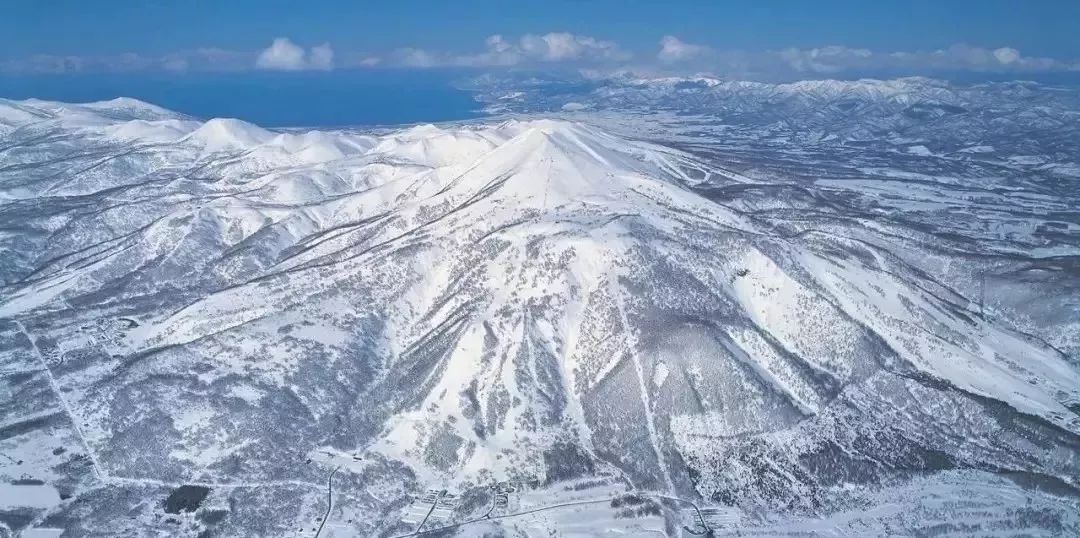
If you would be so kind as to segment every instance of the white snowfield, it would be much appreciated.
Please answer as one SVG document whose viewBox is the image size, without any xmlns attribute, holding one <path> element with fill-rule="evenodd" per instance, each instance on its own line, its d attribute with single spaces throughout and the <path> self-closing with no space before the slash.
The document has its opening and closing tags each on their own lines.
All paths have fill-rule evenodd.
<svg viewBox="0 0 1080 538">
<path fill-rule="evenodd" d="M 344 468 L 335 482 L 354 496 L 329 512 L 339 534 L 349 517 L 373 530 L 391 525 L 372 516 L 396 501 L 437 485 L 463 490 L 495 480 L 532 476 L 549 483 L 580 476 L 615 476 L 632 488 L 756 510 L 809 509 L 857 484 L 970 466 L 1033 474 L 1076 489 L 1080 432 L 1080 370 L 1076 358 L 1024 330 L 1022 315 L 981 309 L 968 273 L 933 275 L 912 258 L 948 256 L 905 240 L 895 225 L 846 215 L 806 230 L 799 212 L 771 213 L 801 202 L 784 196 L 766 204 L 740 194 L 770 183 L 723 171 L 703 155 L 618 135 L 588 123 L 544 119 L 405 128 L 394 132 L 269 130 L 235 119 L 196 120 L 130 99 L 80 105 L 0 99 L 0 328 L 9 340 L 0 350 L 4 370 L 49 373 L 56 390 L 36 389 L 77 453 L 86 452 L 98 478 L 69 476 L 76 499 L 113 480 L 152 479 L 174 484 L 312 483 L 314 498 L 279 518 L 308 525 L 331 468 Z M 90 518 L 66 500 L 39 513 L 76 529 Z M 0 436 L 4 452 L 43 442 Z M 563 515 L 521 524 L 535 533 Z M 221 504 L 228 494 L 215 490 L 207 502 Z M 848 461 L 873 461 L 846 472 Z M 927 203 L 915 188 L 910 204 Z M 195 531 L 211 524 L 187 518 Z"/>
</svg>

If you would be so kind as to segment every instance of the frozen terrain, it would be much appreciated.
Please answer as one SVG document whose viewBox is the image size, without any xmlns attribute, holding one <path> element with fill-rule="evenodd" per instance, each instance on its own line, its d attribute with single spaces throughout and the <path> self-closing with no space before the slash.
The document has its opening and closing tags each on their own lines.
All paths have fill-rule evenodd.
<svg viewBox="0 0 1080 538">
<path fill-rule="evenodd" d="M 477 536 L 902 534 L 1076 535 L 1080 527 L 1080 98 L 1071 90 L 1021 84 L 958 87 L 922 79 L 765 85 L 703 79 L 613 80 L 567 91 L 510 91 L 493 81 L 482 95 L 498 118 L 475 124 L 424 125 L 391 130 L 273 131 L 233 119 L 197 120 L 131 99 L 79 105 L 0 99 L 0 531 L 66 536 L 410 536 L 420 531 Z"/>
</svg>

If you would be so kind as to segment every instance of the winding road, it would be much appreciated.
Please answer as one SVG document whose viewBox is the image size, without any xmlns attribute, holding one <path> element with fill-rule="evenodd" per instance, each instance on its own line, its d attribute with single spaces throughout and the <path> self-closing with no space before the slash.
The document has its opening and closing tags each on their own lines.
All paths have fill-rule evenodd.
<svg viewBox="0 0 1080 538">
<path fill-rule="evenodd" d="M 341 468 L 341 466 L 337 466 L 329 475 L 327 483 L 327 501 L 328 505 L 325 513 L 315 534 L 315 538 L 318 538 L 328 519 L 333 506 L 333 477 Z"/>
</svg>

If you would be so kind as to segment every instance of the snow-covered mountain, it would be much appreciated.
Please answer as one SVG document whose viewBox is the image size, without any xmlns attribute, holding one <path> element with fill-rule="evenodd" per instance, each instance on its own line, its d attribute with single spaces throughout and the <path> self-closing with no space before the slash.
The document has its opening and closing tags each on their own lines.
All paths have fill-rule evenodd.
<svg viewBox="0 0 1080 538">
<path fill-rule="evenodd" d="M 491 113 L 541 113 L 545 115 L 578 111 L 649 117 L 680 125 L 692 135 L 714 134 L 760 141 L 780 140 L 805 146 L 857 144 L 863 146 L 897 142 L 912 145 L 932 140 L 935 152 L 950 152 L 981 147 L 980 140 L 991 140 L 1003 148 L 1021 154 L 1036 152 L 1075 157 L 1075 142 L 1080 136 L 1080 91 L 1022 81 L 962 85 L 918 77 L 889 80 L 809 80 L 779 84 L 699 77 L 646 77 L 623 75 L 590 78 L 573 83 L 544 79 L 525 86 L 516 78 L 488 78 L 473 83 Z"/>
<path fill-rule="evenodd" d="M 459 532 L 566 531 L 566 521 L 522 519 L 491 495 L 493 482 L 528 484 L 520 510 L 612 498 L 590 532 L 694 529 L 689 501 L 739 519 L 738 527 L 711 524 L 713 532 L 799 532 L 812 517 L 847 530 L 899 527 L 913 533 L 940 524 L 951 494 L 966 497 L 956 523 L 1024 531 L 1076 532 L 1080 466 L 1080 383 L 1077 255 L 1080 231 L 1074 185 L 1056 197 L 1049 180 L 1064 181 L 1061 166 L 1030 175 L 1007 172 L 1048 163 L 1004 158 L 997 150 L 939 153 L 933 141 L 884 149 L 862 148 L 858 162 L 788 144 L 761 161 L 761 147 L 731 148 L 723 138 L 694 136 L 694 122 L 643 125 L 629 116 L 510 120 L 469 125 L 420 126 L 389 132 L 267 130 L 235 119 L 197 120 L 128 99 L 86 105 L 0 100 L 0 358 L 4 375 L 1 478 L 47 497 L 3 520 L 7 528 L 62 527 L 72 534 L 281 535 L 398 535 L 418 528 L 408 515 L 425 489 L 454 491 L 461 502 L 433 501 L 420 526 L 462 522 Z M 803 84 L 769 91 L 843 99 L 855 92 L 843 84 Z M 884 83 L 858 90 L 866 102 L 918 108 Z M 629 492 L 646 504 L 628 518 L 619 498 Z M 697 87 L 740 93 L 735 84 L 700 80 Z M 651 81 L 649 91 L 680 91 L 684 82 Z"/>
</svg>

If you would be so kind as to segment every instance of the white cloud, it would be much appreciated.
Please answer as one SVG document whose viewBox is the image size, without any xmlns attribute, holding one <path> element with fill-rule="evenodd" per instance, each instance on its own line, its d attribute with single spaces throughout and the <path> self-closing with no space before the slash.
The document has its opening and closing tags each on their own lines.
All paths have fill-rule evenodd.
<svg viewBox="0 0 1080 538">
<path fill-rule="evenodd" d="M 564 32 L 547 33 L 542 36 L 527 34 L 520 39 L 519 47 L 527 56 L 545 61 L 588 60 L 627 60 L 631 55 L 621 50 L 615 42 L 600 40 L 592 37 L 572 34 Z"/>
<path fill-rule="evenodd" d="M 255 62 L 255 67 L 259 69 L 291 71 L 312 70 L 331 70 L 333 66 L 333 50 L 328 43 L 313 47 L 308 51 L 284 37 L 279 37 L 274 40 L 270 46 L 259 53 Z"/>
<path fill-rule="evenodd" d="M 410 67 L 426 68 L 435 67 L 506 67 L 529 63 L 569 63 L 614 62 L 627 60 L 632 56 L 613 42 L 564 32 L 554 32 L 543 35 L 525 34 L 514 42 L 499 34 L 491 35 L 485 40 L 483 52 L 460 54 L 436 52 L 413 48 L 404 48 L 396 51 L 394 57 L 399 64 Z"/>
<path fill-rule="evenodd" d="M 675 63 L 700 58 L 709 54 L 712 52 L 709 47 L 687 43 L 674 36 L 666 35 L 660 41 L 661 49 L 657 56 L 659 60 L 665 63 Z"/>
<path fill-rule="evenodd" d="M 790 48 L 779 52 L 780 57 L 793 69 L 798 72 L 832 73 L 859 67 L 866 67 L 872 63 L 873 53 L 866 49 L 856 49 L 839 46 L 828 46 L 823 48 L 803 49 Z"/>
<path fill-rule="evenodd" d="M 187 71 L 190 67 L 190 62 L 185 58 L 181 57 L 165 58 L 162 63 L 162 66 L 166 71 L 181 72 Z"/>
<path fill-rule="evenodd" d="M 479 53 L 458 55 L 446 54 L 440 57 L 439 64 L 443 65 L 463 67 L 492 67 L 517 65 L 525 59 L 519 46 L 507 40 L 501 35 L 496 34 L 488 37 L 485 41 L 485 50 Z"/>
<path fill-rule="evenodd" d="M 400 64 L 408 67 L 423 68 L 437 67 L 442 63 L 440 59 L 436 58 L 433 54 L 421 49 L 409 48 L 399 49 L 395 54 L 397 60 Z"/>
<path fill-rule="evenodd" d="M 286 38 L 276 38 L 271 45 L 271 46 L 261 52 L 256 59 L 256 67 L 264 69 L 295 70 L 304 69 L 306 62 L 305 56 L 306 54 L 302 47 L 296 45 Z"/>
<path fill-rule="evenodd" d="M 1016 49 L 1008 47 L 1003 47 L 992 51 L 995 57 L 1001 64 L 1010 64 L 1020 60 L 1021 58 L 1019 51 Z"/>
<path fill-rule="evenodd" d="M 308 63 L 312 69 L 323 70 L 331 70 L 333 67 L 334 52 L 328 42 L 311 48 L 309 54 Z"/>
<path fill-rule="evenodd" d="M 148 56 L 135 53 L 125 53 L 114 55 L 80 56 L 74 55 L 37 55 L 0 62 L 0 72 L 21 74 L 42 73 L 54 74 L 67 73 L 118 72 L 131 72 L 161 70 L 177 72 L 194 71 L 231 71 L 249 69 L 253 58 L 251 53 L 204 48 L 200 49 L 175 52 L 159 56 Z"/>
<path fill-rule="evenodd" d="M 491 52 L 502 53 L 510 52 L 514 49 L 514 45 L 505 40 L 505 39 L 502 35 L 496 34 L 488 37 L 485 41 L 486 48 Z"/>
</svg>

